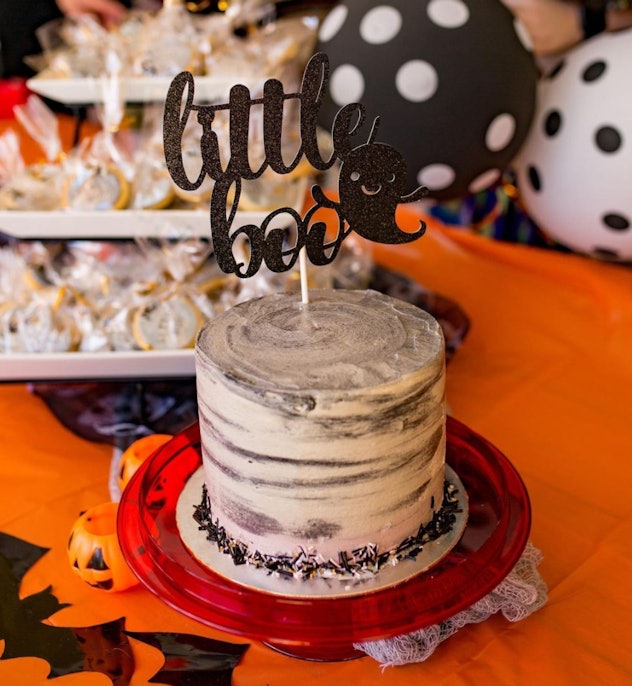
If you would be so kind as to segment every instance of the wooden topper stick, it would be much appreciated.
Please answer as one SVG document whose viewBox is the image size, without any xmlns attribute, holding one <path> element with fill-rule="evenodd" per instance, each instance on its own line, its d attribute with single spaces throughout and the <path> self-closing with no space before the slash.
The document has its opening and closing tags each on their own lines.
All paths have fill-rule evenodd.
<svg viewBox="0 0 632 686">
<path fill-rule="evenodd" d="M 301 288 L 302 303 L 307 304 L 309 303 L 308 281 L 307 276 L 307 265 L 306 248 L 303 246 L 299 252 L 299 269 Z"/>
</svg>

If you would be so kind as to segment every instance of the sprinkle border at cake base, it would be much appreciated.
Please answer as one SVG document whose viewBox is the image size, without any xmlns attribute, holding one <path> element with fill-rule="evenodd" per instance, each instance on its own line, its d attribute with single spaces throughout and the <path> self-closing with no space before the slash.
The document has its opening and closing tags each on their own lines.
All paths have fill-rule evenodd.
<svg viewBox="0 0 632 686">
<path fill-rule="evenodd" d="M 326 597 L 371 592 L 406 580 L 436 565 L 458 542 L 467 524 L 468 510 L 467 493 L 457 474 L 447 464 L 443 505 L 429 524 L 420 526 L 417 536 L 411 536 L 389 551 L 380 551 L 372 543 L 350 553 L 340 553 L 337 560 L 324 560 L 308 549 L 299 549 L 295 555 L 272 556 L 250 551 L 246 545 L 229 537 L 212 519 L 205 490 L 202 467 L 195 472 L 184 487 L 176 508 L 176 518 L 181 539 L 196 561 L 204 567 L 236 583 L 260 590 L 288 596 Z"/>
</svg>

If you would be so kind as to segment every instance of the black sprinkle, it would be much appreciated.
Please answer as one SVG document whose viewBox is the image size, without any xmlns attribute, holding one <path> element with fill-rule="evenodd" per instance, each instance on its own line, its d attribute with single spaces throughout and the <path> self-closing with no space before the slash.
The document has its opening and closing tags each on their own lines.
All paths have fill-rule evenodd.
<svg viewBox="0 0 632 686">
<path fill-rule="evenodd" d="M 207 489 L 203 485 L 202 502 L 195 507 L 193 516 L 200 529 L 206 531 L 206 538 L 216 544 L 219 551 L 230 555 L 237 566 L 248 563 L 265 570 L 269 573 L 291 578 L 308 579 L 316 577 L 340 577 L 359 576 L 376 573 L 384 566 L 403 559 L 416 559 L 425 544 L 437 539 L 451 530 L 456 520 L 456 514 L 462 512 L 457 497 L 458 491 L 451 482 L 445 481 L 442 507 L 426 525 L 422 525 L 415 536 L 408 537 L 392 550 L 380 552 L 375 544 L 370 543 L 351 552 L 339 551 L 338 560 L 326 560 L 303 548 L 293 555 L 269 555 L 256 551 L 250 551 L 247 545 L 227 535 L 225 530 L 217 520 L 213 521 Z"/>
<path fill-rule="evenodd" d="M 344 551 L 340 551 L 339 554 L 340 565 L 348 572 L 351 572 L 350 567 L 346 552 Z"/>
</svg>

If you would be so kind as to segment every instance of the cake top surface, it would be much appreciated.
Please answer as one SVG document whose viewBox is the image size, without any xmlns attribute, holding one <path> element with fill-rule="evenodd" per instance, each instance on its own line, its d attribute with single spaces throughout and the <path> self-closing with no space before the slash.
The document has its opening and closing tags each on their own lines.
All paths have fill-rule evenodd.
<svg viewBox="0 0 632 686">
<path fill-rule="evenodd" d="M 443 366 L 444 354 L 443 334 L 438 323 L 430 314 L 415 306 L 371 290 L 310 290 L 310 303 L 303 304 L 299 295 L 275 294 L 244 302 L 209 320 L 198 336 L 196 347 L 197 364 L 209 365 L 238 383 L 274 390 L 316 391 L 361 389 L 394 382 L 407 375 L 429 367 Z"/>
</svg>

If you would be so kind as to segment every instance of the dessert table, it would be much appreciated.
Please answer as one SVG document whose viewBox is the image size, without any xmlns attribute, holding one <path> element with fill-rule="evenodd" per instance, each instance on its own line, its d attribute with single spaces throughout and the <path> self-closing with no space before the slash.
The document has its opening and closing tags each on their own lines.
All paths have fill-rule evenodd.
<svg viewBox="0 0 632 686">
<path fill-rule="evenodd" d="M 532 684 L 535 678 L 546 684 L 628 684 L 632 682 L 632 592 L 632 507 L 627 489 L 632 477 L 632 267 L 524 246 L 499 243 L 431 221 L 423 239 L 404 246 L 375 246 L 375 260 L 458 302 L 470 319 L 471 330 L 447 367 L 448 401 L 452 415 L 498 447 L 519 471 L 530 494 L 532 514 L 531 542 L 544 554 L 539 570 L 550 590 L 546 606 L 514 624 L 499 616 L 465 627 L 446 641 L 424 663 L 384 668 L 370 657 L 338 662 L 316 662 L 287 657 L 257 641 L 216 630 L 178 613 L 140 585 L 116 594 L 89 587 L 72 572 L 66 553 L 69 530 L 80 513 L 109 499 L 111 447 L 82 439 L 61 425 L 27 385 L 0 383 L 0 535 L 21 541 L 35 551 L 14 582 L 4 567 L 0 570 L 0 684 L 35 686 L 47 683 L 51 664 L 72 630 L 78 635 L 97 624 L 124 629 L 130 656 L 106 677 L 94 646 L 82 669 L 53 679 L 60 686 L 141 686 L 148 683 L 257 685 L 398 684 Z M 210 669 L 212 646 L 221 646 L 237 665 L 226 673 Z M 32 601 L 29 626 L 17 627 L 17 608 Z M 49 599 L 39 616 L 35 600 Z M 184 635 L 188 651 L 174 649 Z"/>
</svg>

